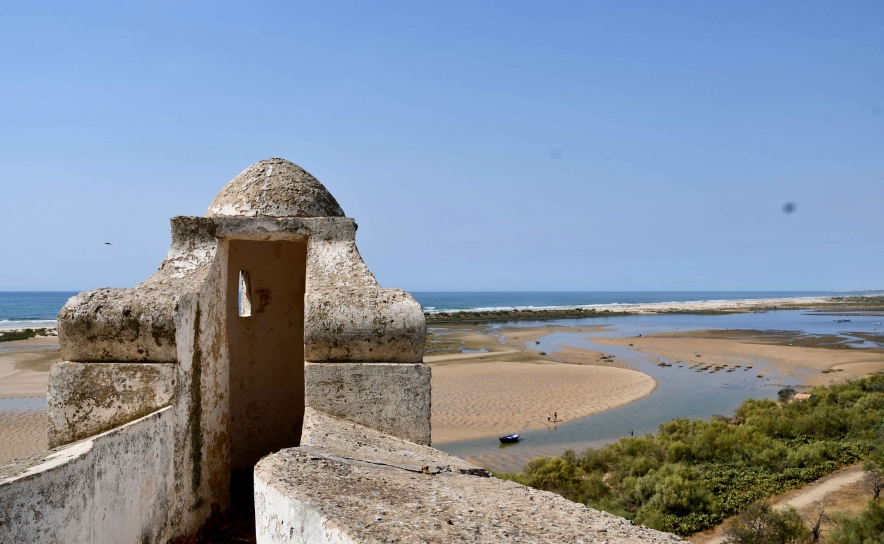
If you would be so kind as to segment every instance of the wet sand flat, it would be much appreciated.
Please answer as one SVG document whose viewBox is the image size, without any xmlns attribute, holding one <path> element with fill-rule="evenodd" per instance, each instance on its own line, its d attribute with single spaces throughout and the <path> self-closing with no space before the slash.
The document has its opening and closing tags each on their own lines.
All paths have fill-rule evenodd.
<svg viewBox="0 0 884 544">
<path fill-rule="evenodd" d="M 46 397 L 48 388 L 48 376 L 51 365 L 61 360 L 57 337 L 45 338 L 38 337 L 25 340 L 0 343 L 0 399 L 21 399 L 37 397 Z M 47 419 L 44 411 L 29 411 L 0 411 L 0 464 L 45 451 L 48 447 L 47 436 Z"/>
<path fill-rule="evenodd" d="M 0 398 L 17 398 L 45 396 L 48 388 L 48 372 L 51 365 L 61 360 L 60 353 L 57 349 L 42 349 L 33 351 L 16 351 L 0 352 Z"/>
<path fill-rule="evenodd" d="M 782 345 L 772 340 L 768 333 L 759 330 L 757 337 L 743 333 L 740 338 L 722 338 L 722 332 L 712 330 L 678 334 L 670 333 L 628 338 L 592 338 L 596 344 L 626 346 L 633 345 L 633 349 L 644 353 L 690 364 L 723 365 L 751 365 L 765 362 L 782 375 L 791 375 L 809 386 L 827 385 L 851 380 L 884 370 L 884 352 L 872 349 L 828 349 L 821 347 L 805 347 L 798 345 Z"/>
</svg>

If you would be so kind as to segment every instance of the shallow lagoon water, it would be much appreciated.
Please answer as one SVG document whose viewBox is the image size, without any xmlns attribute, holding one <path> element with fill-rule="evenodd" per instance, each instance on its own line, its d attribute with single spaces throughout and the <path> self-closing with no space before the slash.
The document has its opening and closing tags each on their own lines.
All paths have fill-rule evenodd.
<svg viewBox="0 0 884 544">
<path fill-rule="evenodd" d="M 592 343 L 593 337 L 631 337 L 666 332 L 717 329 L 743 329 L 777 331 L 795 331 L 817 335 L 839 335 L 854 346 L 884 347 L 882 343 L 870 342 L 854 336 L 850 332 L 879 333 L 882 326 L 873 324 L 882 316 L 837 316 L 800 311 L 773 311 L 769 312 L 719 315 L 651 315 L 536 322 L 511 322 L 492 327 L 533 327 L 547 325 L 586 326 L 608 325 L 605 332 L 557 332 L 538 339 L 540 344 L 529 343 L 525 347 L 546 352 L 554 357 L 561 345 L 590 349 L 614 355 L 615 359 L 656 378 L 658 388 L 649 396 L 616 409 L 542 429 L 523 432 L 519 444 L 501 445 L 495 437 L 441 444 L 434 447 L 451 454 L 472 460 L 490 469 L 501 471 L 519 471 L 529 459 L 539 456 L 559 455 L 568 449 L 580 452 L 589 447 L 598 447 L 626 436 L 657 432 L 659 424 L 681 417 L 706 419 L 717 414 L 730 415 L 746 398 L 774 398 L 781 387 L 799 383 L 793 378 L 778 377 L 761 359 L 751 362 L 753 369 L 745 370 L 746 356 L 738 364 L 744 365 L 733 372 L 697 372 L 688 367 L 703 360 L 687 361 L 681 366 L 663 357 L 653 357 L 674 366 L 662 367 L 641 358 L 647 355 L 628 347 Z M 760 371 L 765 371 L 765 378 L 757 378 Z"/>
<path fill-rule="evenodd" d="M 46 410 L 47 398 L 45 397 L 28 397 L 24 398 L 6 398 L 0 399 L 0 411 L 16 412 L 35 411 L 42 412 Z"/>
</svg>

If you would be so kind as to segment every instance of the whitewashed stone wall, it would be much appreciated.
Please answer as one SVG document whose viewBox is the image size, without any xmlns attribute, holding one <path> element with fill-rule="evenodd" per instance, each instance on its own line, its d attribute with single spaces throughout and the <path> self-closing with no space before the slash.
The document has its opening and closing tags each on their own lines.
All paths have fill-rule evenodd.
<svg viewBox="0 0 884 544">
<path fill-rule="evenodd" d="M 165 544 L 176 532 L 170 517 L 176 509 L 174 488 L 173 453 L 173 413 L 171 408 L 164 409 L 105 433 L 0 467 L 0 541 L 4 544 L 117 544 L 122 543 Z"/>
</svg>

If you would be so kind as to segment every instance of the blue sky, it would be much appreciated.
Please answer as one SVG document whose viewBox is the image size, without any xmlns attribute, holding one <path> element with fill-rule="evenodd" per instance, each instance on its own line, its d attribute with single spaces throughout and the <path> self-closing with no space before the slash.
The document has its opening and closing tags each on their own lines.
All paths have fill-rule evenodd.
<svg viewBox="0 0 884 544">
<path fill-rule="evenodd" d="M 884 3 L 876 2 L 498 2 L 124 3 L 4 3 L 0 9 L 0 290 L 74 290 L 136 284 L 154 272 L 168 248 L 171 215 L 202 215 L 221 186 L 255 161 L 274 156 L 295 161 L 322 181 L 360 226 L 357 240 L 361 253 L 382 284 L 413 290 L 839 290 L 884 288 Z M 786 202 L 796 203 L 795 213 L 782 212 Z"/>
</svg>

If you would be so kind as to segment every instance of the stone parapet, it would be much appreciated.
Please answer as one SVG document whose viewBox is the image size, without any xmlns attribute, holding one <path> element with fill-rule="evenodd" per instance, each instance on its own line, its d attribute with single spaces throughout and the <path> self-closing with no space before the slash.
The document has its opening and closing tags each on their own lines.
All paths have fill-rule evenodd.
<svg viewBox="0 0 884 544">
<path fill-rule="evenodd" d="M 2 466 L 0 471 L 0 541 L 4 544 L 117 544 L 124 543 L 165 544 L 179 529 L 181 507 L 175 493 L 173 434 L 175 418 L 172 408 L 166 408 L 105 433 Z"/>
<path fill-rule="evenodd" d="M 677 536 L 637 526 L 624 519 L 574 503 L 557 495 L 488 476 L 481 468 L 431 448 L 409 443 L 368 428 L 312 411 L 307 414 L 302 445 L 264 457 L 255 468 L 255 490 L 257 541 L 262 544 L 301 542 L 352 544 L 391 542 L 455 542 L 498 543 L 505 542 L 570 543 L 660 543 L 681 541 Z"/>
</svg>

